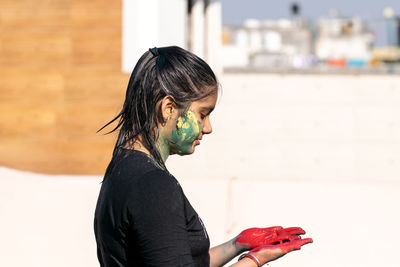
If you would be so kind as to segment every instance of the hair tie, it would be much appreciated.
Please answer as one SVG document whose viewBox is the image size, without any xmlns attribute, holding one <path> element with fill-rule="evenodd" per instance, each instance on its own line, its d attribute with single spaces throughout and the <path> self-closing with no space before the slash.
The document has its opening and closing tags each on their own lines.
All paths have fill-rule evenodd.
<svg viewBox="0 0 400 267">
<path fill-rule="evenodd" d="M 153 55 L 155 57 L 159 56 L 159 52 L 157 47 L 153 47 L 155 48 L 149 48 L 149 50 Z"/>
</svg>

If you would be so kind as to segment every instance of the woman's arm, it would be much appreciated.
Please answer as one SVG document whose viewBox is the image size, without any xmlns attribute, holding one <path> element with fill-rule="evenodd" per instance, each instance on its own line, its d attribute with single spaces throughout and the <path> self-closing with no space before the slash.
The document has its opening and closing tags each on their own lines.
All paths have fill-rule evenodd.
<svg viewBox="0 0 400 267">
<path fill-rule="evenodd" d="M 213 267 L 222 266 L 231 260 L 238 255 L 246 250 L 245 248 L 238 246 L 239 245 L 235 242 L 237 238 L 237 237 L 234 238 L 222 244 L 212 248 L 209 250 L 210 258 L 210 267 Z"/>
</svg>

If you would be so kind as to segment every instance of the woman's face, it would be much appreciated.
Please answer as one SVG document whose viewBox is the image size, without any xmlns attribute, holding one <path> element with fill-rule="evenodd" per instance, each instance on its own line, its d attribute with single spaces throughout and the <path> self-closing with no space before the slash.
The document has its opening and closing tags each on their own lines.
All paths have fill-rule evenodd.
<svg viewBox="0 0 400 267">
<path fill-rule="evenodd" d="M 170 141 L 170 150 L 171 154 L 187 155 L 194 152 L 194 147 L 199 144 L 204 134 L 208 134 L 212 132 L 212 129 L 210 121 L 210 114 L 213 110 L 216 104 L 217 98 L 217 92 L 201 100 L 196 101 L 191 104 L 187 112 L 177 117 L 176 122 L 171 132 Z"/>
</svg>

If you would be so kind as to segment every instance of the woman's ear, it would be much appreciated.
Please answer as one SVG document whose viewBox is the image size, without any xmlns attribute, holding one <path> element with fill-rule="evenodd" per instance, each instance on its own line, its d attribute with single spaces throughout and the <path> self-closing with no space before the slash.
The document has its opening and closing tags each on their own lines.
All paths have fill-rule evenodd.
<svg viewBox="0 0 400 267">
<path fill-rule="evenodd" d="M 162 119 L 164 123 L 166 122 L 174 116 L 174 113 L 176 113 L 176 105 L 174 99 L 170 96 L 166 96 L 161 100 L 160 107 L 160 108 Z"/>
</svg>

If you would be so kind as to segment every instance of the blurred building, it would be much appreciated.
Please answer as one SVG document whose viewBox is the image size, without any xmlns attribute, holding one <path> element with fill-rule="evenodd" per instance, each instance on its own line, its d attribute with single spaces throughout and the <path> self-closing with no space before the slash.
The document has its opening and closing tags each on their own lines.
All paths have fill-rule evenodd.
<svg viewBox="0 0 400 267">
<path fill-rule="evenodd" d="M 310 58 L 312 51 L 312 36 L 310 28 L 307 21 L 301 19 L 295 20 L 289 20 L 285 19 L 260 21 L 251 19 L 246 21 L 242 26 L 225 26 L 223 30 L 223 66 L 226 68 L 241 68 L 245 67 L 258 68 L 285 68 L 290 67 L 299 68 L 307 66 L 311 63 Z"/>
<path fill-rule="evenodd" d="M 339 67 L 349 67 L 353 70 L 359 70 L 384 72 L 388 71 L 393 72 L 393 65 L 386 64 L 400 62 L 400 18 L 395 15 L 393 10 L 389 8 L 385 9 L 384 17 L 370 22 L 357 17 L 340 17 L 338 13 L 333 10 L 330 17 L 312 21 L 306 20 L 299 15 L 299 8 L 295 3 L 292 7 L 292 19 L 267 20 L 263 21 L 252 19 L 246 20 L 242 25 L 224 26 L 222 34 L 223 44 L 223 67 L 228 70 L 236 70 L 240 69 L 270 71 L 306 70 L 323 71 L 337 71 Z"/>
<path fill-rule="evenodd" d="M 318 59 L 323 60 L 332 65 L 343 66 L 347 65 L 362 66 L 366 65 L 372 57 L 372 46 L 374 38 L 372 34 L 368 30 L 364 21 L 359 18 L 331 18 L 318 20 L 318 33 L 315 42 L 315 53 Z"/>
<path fill-rule="evenodd" d="M 372 52 L 375 59 L 383 62 L 390 63 L 398 62 L 400 59 L 400 17 L 396 16 L 392 8 L 389 7 L 384 9 L 383 14 L 383 18 L 371 21 L 369 24 L 369 26 L 373 32 L 375 37 L 374 43 L 374 47 Z"/>
</svg>

